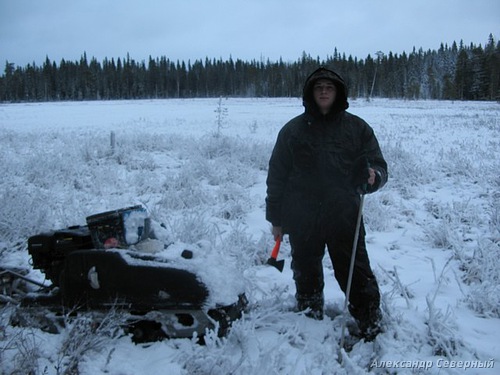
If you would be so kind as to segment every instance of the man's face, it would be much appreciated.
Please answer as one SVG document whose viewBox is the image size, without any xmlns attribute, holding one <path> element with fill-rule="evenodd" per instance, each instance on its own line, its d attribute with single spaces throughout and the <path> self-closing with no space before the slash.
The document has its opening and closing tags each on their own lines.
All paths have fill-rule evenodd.
<svg viewBox="0 0 500 375">
<path fill-rule="evenodd" d="M 313 85 L 313 93 L 314 99 L 316 103 L 322 114 L 327 114 L 335 101 L 337 92 L 336 87 L 330 80 L 326 79 L 320 79 Z"/>
</svg>

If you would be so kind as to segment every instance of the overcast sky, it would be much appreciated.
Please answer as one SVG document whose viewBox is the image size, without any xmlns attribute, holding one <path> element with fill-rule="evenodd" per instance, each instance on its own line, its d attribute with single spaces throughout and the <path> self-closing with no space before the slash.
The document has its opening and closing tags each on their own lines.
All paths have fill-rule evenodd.
<svg viewBox="0 0 500 375">
<path fill-rule="evenodd" d="M 369 54 L 373 56 L 377 51 L 398 53 L 411 52 L 413 48 L 438 49 L 441 42 L 451 45 L 453 41 L 485 45 L 491 32 L 497 42 L 500 35 L 500 0 L 250 0 L 0 0 L 0 72 L 3 73 L 5 60 L 21 66 L 31 63 L 42 64 L 47 56 L 58 64 L 62 60 L 78 61 L 85 50 L 88 58 L 95 57 L 100 61 L 105 57 L 112 58 L 125 57 L 127 53 L 137 61 L 164 56 L 172 60 L 192 60 L 210 58 L 253 60 L 268 59 L 275 61 L 281 57 L 286 61 L 296 61 L 304 51 L 314 57 L 325 58 L 332 55 L 335 47 L 342 53 L 363 59 Z"/>
</svg>

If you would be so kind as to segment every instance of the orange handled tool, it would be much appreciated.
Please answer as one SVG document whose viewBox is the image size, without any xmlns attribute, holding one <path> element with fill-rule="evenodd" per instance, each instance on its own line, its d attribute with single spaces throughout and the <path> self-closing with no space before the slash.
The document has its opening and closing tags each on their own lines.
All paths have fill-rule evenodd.
<svg viewBox="0 0 500 375">
<path fill-rule="evenodd" d="M 271 254 L 271 257 L 268 259 L 267 264 L 273 266 L 279 270 L 281 273 L 284 267 L 284 260 L 277 261 L 277 257 L 280 249 L 281 242 L 281 238 L 277 237 L 279 238 L 277 239 L 274 247 Z"/>
</svg>

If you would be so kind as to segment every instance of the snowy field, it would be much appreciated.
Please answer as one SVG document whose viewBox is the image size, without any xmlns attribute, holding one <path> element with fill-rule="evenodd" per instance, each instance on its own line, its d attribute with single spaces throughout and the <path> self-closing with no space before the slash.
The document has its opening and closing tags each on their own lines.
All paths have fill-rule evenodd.
<svg viewBox="0 0 500 375">
<path fill-rule="evenodd" d="M 358 343 L 340 365 L 337 358 L 344 297 L 336 283 L 328 256 L 324 260 L 327 316 L 323 321 L 314 321 L 294 311 L 294 288 L 290 267 L 290 250 L 286 236 L 279 257 L 286 262 L 283 274 L 265 264 L 274 243 L 264 216 L 265 181 L 268 161 L 278 131 L 285 122 L 303 111 L 300 99 L 189 99 L 93 102 L 0 104 L 0 265 L 29 268 L 26 238 L 39 232 L 85 223 L 85 216 L 138 204 L 145 206 L 154 220 L 165 224 L 173 241 L 190 247 L 200 243 L 221 255 L 221 263 L 207 263 L 221 286 L 228 271 L 240 274 L 250 306 L 226 338 L 220 339 L 209 333 L 204 347 L 189 339 L 177 339 L 136 346 L 127 336 L 109 336 L 102 332 L 82 331 L 86 326 L 72 321 L 63 333 L 55 335 L 32 328 L 13 327 L 8 324 L 12 306 L 0 306 L 0 374 L 170 374 L 258 374 L 499 374 L 500 365 L 500 104 L 479 102 L 363 100 L 352 101 L 350 111 L 364 118 L 374 128 L 389 166 L 389 182 L 381 191 L 366 197 L 364 210 L 369 255 L 383 295 L 383 307 L 386 330 L 374 343 Z M 31 271 L 29 276 L 43 282 L 43 273 Z M 111 133 L 117 142 L 111 148 Z"/>
</svg>

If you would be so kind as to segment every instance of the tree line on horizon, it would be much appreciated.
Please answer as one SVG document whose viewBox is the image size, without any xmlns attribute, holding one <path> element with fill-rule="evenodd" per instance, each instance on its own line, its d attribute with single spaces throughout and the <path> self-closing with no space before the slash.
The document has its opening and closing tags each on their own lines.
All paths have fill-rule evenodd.
<svg viewBox="0 0 500 375">
<path fill-rule="evenodd" d="M 253 60 L 213 59 L 174 62 L 164 56 L 138 62 L 128 56 L 124 58 L 105 58 L 101 63 L 93 57 L 89 60 L 84 52 L 79 61 L 67 61 L 63 59 L 58 65 L 47 57 L 43 65 L 29 64 L 24 67 L 16 67 L 14 63 L 6 61 L 4 73 L 0 78 L 0 102 L 30 102 L 53 101 L 173 98 L 238 97 L 301 97 L 303 84 L 308 75 L 319 66 L 325 66 L 333 69 L 343 76 L 349 88 L 350 97 L 361 98 L 379 97 L 401 99 L 478 100 L 500 100 L 500 42 L 496 42 L 491 33 L 485 47 L 472 43 L 468 46 L 454 42 L 451 46 L 441 44 L 440 49 L 426 51 L 413 49 L 411 53 L 398 54 L 377 52 L 373 57 L 369 55 L 363 60 L 341 54 L 335 49 L 333 55 L 324 59 L 314 58 L 305 53 L 295 62 Z"/>
</svg>

